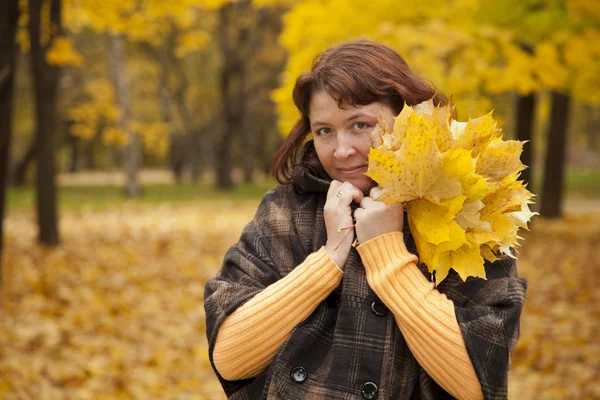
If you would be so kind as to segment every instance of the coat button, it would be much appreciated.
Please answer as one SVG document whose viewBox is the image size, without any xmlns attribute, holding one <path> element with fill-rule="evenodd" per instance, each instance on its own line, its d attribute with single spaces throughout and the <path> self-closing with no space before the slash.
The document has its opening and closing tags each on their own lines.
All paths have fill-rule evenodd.
<svg viewBox="0 0 600 400">
<path fill-rule="evenodd" d="M 340 300 L 340 296 L 337 292 L 333 291 L 325 300 L 326 305 L 330 308 L 336 308 L 339 306 Z"/>
<path fill-rule="evenodd" d="M 361 388 L 361 393 L 362 397 L 366 399 L 371 400 L 376 398 L 378 393 L 378 387 L 375 383 L 371 382 L 366 382 Z"/>
<path fill-rule="evenodd" d="M 291 372 L 291 376 L 294 381 L 298 383 L 302 383 L 306 381 L 307 377 L 307 372 L 305 368 L 301 366 L 297 366 L 293 368 Z"/>
<path fill-rule="evenodd" d="M 371 308 L 373 312 L 376 316 L 382 317 L 386 315 L 387 315 L 388 311 L 389 311 L 385 304 L 380 301 L 374 301 L 371 306 Z"/>
</svg>

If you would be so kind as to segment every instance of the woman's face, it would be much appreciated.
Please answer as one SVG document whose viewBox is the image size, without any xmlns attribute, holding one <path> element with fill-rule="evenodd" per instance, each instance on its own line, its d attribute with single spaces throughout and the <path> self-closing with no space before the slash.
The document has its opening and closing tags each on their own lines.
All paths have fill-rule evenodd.
<svg viewBox="0 0 600 400">
<path fill-rule="evenodd" d="M 371 145 L 369 134 L 375 127 L 378 119 L 382 112 L 388 126 L 393 127 L 394 114 L 392 109 L 388 106 L 378 102 L 356 107 L 352 106 L 339 107 L 337 101 L 325 91 L 320 91 L 313 94 L 309 107 L 309 118 L 316 151 L 320 161 L 328 175 L 333 179 L 344 182 L 349 182 L 365 193 L 367 193 L 377 184 L 363 173 L 368 170 L 368 155 Z"/>
</svg>

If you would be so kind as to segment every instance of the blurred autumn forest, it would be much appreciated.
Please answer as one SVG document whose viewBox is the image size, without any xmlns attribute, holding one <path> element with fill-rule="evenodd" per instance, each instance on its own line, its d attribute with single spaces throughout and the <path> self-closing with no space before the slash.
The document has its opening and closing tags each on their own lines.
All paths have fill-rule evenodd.
<svg viewBox="0 0 600 400">
<path fill-rule="evenodd" d="M 290 95 L 296 75 L 310 67 L 314 55 L 332 45 L 353 38 L 369 38 L 393 46 L 416 70 L 453 98 L 461 121 L 493 111 L 506 137 L 526 141 L 521 161 L 530 167 L 520 176 L 537 196 L 536 216 L 519 252 L 520 273 L 529 280 L 528 297 L 523 317 L 521 339 L 514 354 L 508 397 L 518 399 L 598 399 L 600 344 L 597 338 L 600 300 L 596 290 L 600 236 L 600 3 L 589 0 L 462 0 L 452 1 L 428 0 L 399 5 L 391 0 L 371 2 L 368 8 L 359 0 L 2 0 L 0 12 L 0 399 L 102 399 L 125 398 L 220 399 L 224 397 L 207 360 L 202 301 L 204 283 L 218 270 L 223 255 L 249 221 L 263 193 L 275 184 L 268 176 L 272 155 L 297 116 Z"/>
</svg>

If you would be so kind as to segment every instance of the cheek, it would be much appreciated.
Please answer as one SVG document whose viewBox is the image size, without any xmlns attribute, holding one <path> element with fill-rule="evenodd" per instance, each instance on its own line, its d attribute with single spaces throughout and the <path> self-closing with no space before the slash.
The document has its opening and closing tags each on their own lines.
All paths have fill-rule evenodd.
<svg viewBox="0 0 600 400">
<path fill-rule="evenodd" d="M 317 141 L 315 140 L 314 144 L 317 155 L 321 163 L 322 163 L 325 167 L 329 160 L 333 158 L 333 150 L 330 145 L 323 141 Z"/>
<path fill-rule="evenodd" d="M 367 158 L 370 151 L 371 145 L 371 140 L 369 135 L 365 134 L 361 139 L 360 143 L 356 147 L 359 152 L 363 157 Z"/>
</svg>

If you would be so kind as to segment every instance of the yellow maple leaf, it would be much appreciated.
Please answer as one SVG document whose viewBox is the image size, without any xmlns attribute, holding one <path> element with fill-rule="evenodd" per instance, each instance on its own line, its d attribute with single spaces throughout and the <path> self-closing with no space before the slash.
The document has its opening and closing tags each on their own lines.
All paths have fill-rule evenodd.
<svg viewBox="0 0 600 400">
<path fill-rule="evenodd" d="M 393 134 L 399 139 L 403 139 L 405 133 L 408 126 L 408 121 L 411 116 L 414 112 L 412 108 L 405 103 L 403 108 L 399 115 L 394 119 Z"/>
<path fill-rule="evenodd" d="M 420 199 L 407 203 L 407 208 L 409 215 L 409 219 L 418 231 L 423 234 L 428 243 L 436 245 L 455 239 L 450 237 L 450 225 L 455 219 L 465 199 L 465 196 L 459 196 L 446 203 L 434 203 L 424 199 Z"/>
<path fill-rule="evenodd" d="M 464 230 L 471 229 L 477 229 L 481 231 L 487 232 L 491 232 L 491 223 L 486 221 L 481 220 L 480 210 L 485 206 L 481 200 L 471 200 L 464 203 L 463 207 L 457 215 L 455 220 Z"/>
<path fill-rule="evenodd" d="M 409 225 L 415 241 L 421 262 L 427 265 L 430 272 L 438 269 L 439 260 L 440 254 L 458 249 L 467 243 L 464 229 L 455 221 L 457 214 L 460 210 L 466 198 L 465 196 L 459 196 L 441 203 L 435 203 L 425 199 L 418 199 L 407 203 Z"/>
<path fill-rule="evenodd" d="M 429 272 L 436 272 L 437 281 L 441 282 L 453 268 L 463 280 L 470 276 L 485 278 L 484 260 L 495 261 L 503 254 L 513 258 L 512 248 L 518 245 L 518 228 L 527 229 L 527 224 L 533 215 L 528 206 L 533 196 L 518 179 L 520 171 L 526 167 L 519 160 L 524 142 L 503 141 L 491 113 L 464 123 L 453 120 L 453 104 L 436 108 L 431 100 L 412 107 L 405 105 L 401 113 L 396 117 L 391 132 L 381 115 L 371 138 L 373 147 L 369 154 L 369 168 L 366 174 L 378 183 L 383 190 L 378 200 L 388 204 L 404 202 L 408 213 L 408 221 L 421 262 L 427 265 Z"/>
<path fill-rule="evenodd" d="M 497 261 L 500 257 L 497 257 L 497 250 L 494 250 L 489 244 L 485 243 L 483 244 L 482 244 L 480 248 L 480 252 L 483 258 L 488 261 L 493 262 Z"/>
<path fill-rule="evenodd" d="M 442 156 L 435 140 L 434 127 L 428 126 L 418 114 L 414 113 L 408 119 L 407 129 L 400 149 L 393 153 L 389 151 L 383 152 L 376 149 L 371 150 L 369 157 L 374 159 L 377 165 L 370 165 L 366 175 L 379 182 L 383 189 L 380 199 L 384 202 L 404 202 L 429 196 L 436 201 L 454 197 L 462 193 L 462 187 L 459 179 L 450 176 L 446 173 L 446 169 L 452 169 L 446 164 L 459 160 Z M 380 167 L 387 171 L 379 171 Z M 390 175 L 394 179 L 389 179 Z M 385 183 L 380 182 L 385 179 Z"/>
<path fill-rule="evenodd" d="M 465 244 L 456 250 L 443 253 L 440 256 L 438 267 L 436 269 L 436 278 L 437 282 L 443 281 L 451 268 L 455 270 L 464 281 L 468 276 L 479 277 L 485 279 L 486 277 L 483 258 L 480 253 L 480 249 L 478 245 Z"/>
<path fill-rule="evenodd" d="M 496 129 L 496 123 L 492 117 L 492 113 L 491 112 L 479 118 L 469 120 L 462 131 L 455 138 L 455 145 L 460 148 L 472 151 L 472 156 L 476 157 L 490 145 L 490 143 L 500 135 L 500 130 Z"/>
<path fill-rule="evenodd" d="M 527 224 L 534 215 L 540 215 L 536 212 L 531 212 L 529 208 L 528 203 L 523 203 L 521 206 L 521 210 L 507 214 L 507 218 L 508 218 L 510 222 L 519 227 L 524 229 L 529 230 L 528 226 Z"/>
<path fill-rule="evenodd" d="M 399 141 L 397 136 L 391 133 L 388 126 L 382 113 L 377 120 L 377 124 L 374 130 L 371 132 L 369 134 L 371 141 L 373 147 L 380 149 L 385 149 L 395 151 L 400 149 L 401 142 Z"/>
<path fill-rule="evenodd" d="M 521 163 L 520 158 L 524 142 L 514 141 L 503 141 L 497 137 L 480 155 L 477 162 L 476 172 L 481 175 L 494 181 L 498 181 L 509 175 L 522 170 L 527 167 Z"/>
<path fill-rule="evenodd" d="M 489 194 L 482 200 L 484 205 L 481 214 L 483 220 L 490 221 L 498 215 L 501 214 L 522 211 L 522 205 L 527 203 L 530 199 L 531 195 L 519 180 L 512 183 L 508 186 L 497 190 Z"/>
<path fill-rule="evenodd" d="M 481 198 L 491 192 L 492 189 L 485 178 L 475 172 L 476 160 L 472 158 L 470 150 L 458 149 L 454 149 L 445 153 L 444 157 L 447 161 L 444 165 L 445 170 L 448 175 L 459 180 L 462 186 L 463 191 L 466 196 L 470 198 Z"/>
</svg>

